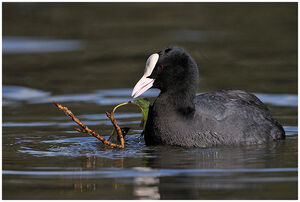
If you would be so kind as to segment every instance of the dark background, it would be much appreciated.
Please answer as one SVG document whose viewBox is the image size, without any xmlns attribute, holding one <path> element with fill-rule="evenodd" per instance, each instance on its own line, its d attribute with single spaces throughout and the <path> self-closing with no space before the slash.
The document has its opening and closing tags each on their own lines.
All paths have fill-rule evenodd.
<svg viewBox="0 0 300 202">
<path fill-rule="evenodd" d="M 25 54 L 13 55 L 3 55 L 3 84 L 21 85 L 49 91 L 55 94 L 82 92 L 96 89 L 115 88 L 132 88 L 142 73 L 146 59 L 149 55 L 170 45 L 182 46 L 194 57 L 200 69 L 200 77 L 199 92 L 220 89 L 242 89 L 254 92 L 275 93 L 297 93 L 297 24 L 297 3 L 3 3 L 3 36 L 24 36 L 51 39 L 65 39 L 80 40 L 85 45 L 78 51 L 63 53 Z"/>
</svg>

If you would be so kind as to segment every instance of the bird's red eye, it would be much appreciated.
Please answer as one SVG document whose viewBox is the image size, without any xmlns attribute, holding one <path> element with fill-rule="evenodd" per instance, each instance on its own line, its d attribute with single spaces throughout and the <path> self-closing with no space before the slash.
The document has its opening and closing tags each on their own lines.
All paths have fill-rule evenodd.
<svg viewBox="0 0 300 202">
<path fill-rule="evenodd" d="M 165 68 L 163 67 L 165 66 L 162 65 L 158 66 L 159 71 L 160 70 L 163 70 Z"/>
</svg>

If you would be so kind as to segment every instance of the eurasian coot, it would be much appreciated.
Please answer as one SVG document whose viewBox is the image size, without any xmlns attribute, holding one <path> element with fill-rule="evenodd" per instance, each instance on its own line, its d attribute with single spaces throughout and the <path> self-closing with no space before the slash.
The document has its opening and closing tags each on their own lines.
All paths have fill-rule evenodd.
<svg viewBox="0 0 300 202">
<path fill-rule="evenodd" d="M 161 91 L 159 95 L 149 109 L 148 119 L 146 125 L 144 132 L 143 130 L 146 145 L 152 145 L 163 144 L 193 147 L 207 147 L 219 145 L 232 145 L 257 144 L 285 138 L 285 133 L 281 125 L 273 118 L 265 105 L 253 94 L 239 90 L 219 90 L 214 92 L 204 93 L 196 96 L 198 81 L 198 68 L 192 57 L 184 50 L 178 47 L 169 47 L 161 51 L 150 56 L 147 61 L 143 77 L 138 82 L 133 90 L 132 95 L 135 99 L 151 87 L 160 89 Z"/>
</svg>

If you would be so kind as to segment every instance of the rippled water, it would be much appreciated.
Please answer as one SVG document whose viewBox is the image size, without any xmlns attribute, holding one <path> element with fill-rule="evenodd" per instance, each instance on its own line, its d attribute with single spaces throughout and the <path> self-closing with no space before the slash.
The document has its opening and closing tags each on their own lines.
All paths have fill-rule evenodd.
<svg viewBox="0 0 300 202">
<path fill-rule="evenodd" d="M 259 145 L 243 147 L 222 147 L 202 149 L 190 149 L 166 146 L 152 147 L 146 147 L 137 127 L 141 115 L 133 107 L 116 114 L 120 124 L 132 127 L 130 134 L 126 138 L 126 146 L 124 150 L 108 148 L 104 146 L 95 138 L 79 134 L 71 129 L 76 125 L 61 112 L 57 111 L 51 101 L 56 100 L 68 106 L 81 102 L 79 111 L 85 111 L 85 105 L 91 103 L 102 106 L 109 110 L 110 106 L 130 99 L 130 89 L 123 89 L 99 90 L 89 94 L 53 96 L 49 93 L 39 90 L 15 86 L 3 86 L 3 97 L 4 115 L 11 113 L 6 110 L 12 110 L 18 113 L 18 117 L 7 121 L 8 116 L 3 120 L 4 142 L 4 168 L 3 172 L 5 185 L 4 190 L 13 191 L 15 187 L 22 186 L 22 196 L 12 198 L 19 199 L 24 198 L 39 199 L 44 192 L 48 199 L 92 198 L 121 199 L 186 199 L 207 198 L 211 199 L 238 198 L 256 199 L 257 197 L 248 195 L 252 192 L 255 193 L 263 187 L 273 186 L 270 192 L 266 191 L 258 198 L 277 198 L 276 193 L 280 199 L 280 193 L 290 193 L 287 198 L 292 197 L 296 193 L 297 175 L 297 136 L 298 126 L 284 125 L 287 135 L 287 139 L 283 141 L 273 142 L 267 145 Z M 101 131 L 105 136 L 110 134 L 111 124 L 102 111 L 98 113 L 78 114 L 78 118 L 82 119 L 86 124 Z M 273 106 L 274 110 L 281 111 L 276 107 L 282 107 L 296 110 L 297 95 L 283 95 L 259 94 L 260 98 Z M 39 195 L 31 196 L 26 194 L 39 187 L 41 189 Z M 232 194 L 209 195 L 210 192 L 223 190 Z M 158 92 L 153 90 L 145 94 L 150 98 L 156 96 Z M 63 194 L 55 195 L 56 190 L 62 190 Z M 102 186 L 106 186 L 107 196 L 105 193 Z M 295 119 L 295 116 L 284 117 L 290 119 Z M 52 116 L 44 115 L 51 111 Z M 286 101 L 285 105 L 277 100 Z M 24 106 L 27 110 L 21 110 Z M 201 194 L 205 189 L 205 195 Z"/>
<path fill-rule="evenodd" d="M 2 107 L 3 114 L 2 131 L 2 151 L 3 199 L 297 199 L 298 191 L 298 141 L 297 48 L 297 4 L 262 4 L 258 6 L 254 4 L 120 4 L 46 4 L 7 4 L 3 5 L 3 66 Z M 51 102 L 56 101 L 71 109 L 73 113 L 87 125 L 107 138 L 111 133 L 112 127 L 104 112 L 109 111 L 117 104 L 130 100 L 131 89 L 141 76 L 148 55 L 170 44 L 177 44 L 186 48 L 197 61 L 200 72 L 199 93 L 224 88 L 241 89 L 253 92 L 269 107 L 273 115 L 284 127 L 287 136 L 285 140 L 265 144 L 239 147 L 187 148 L 164 146 L 145 146 L 139 125 L 141 116 L 137 107 L 129 105 L 118 109 L 116 116 L 119 124 L 131 128 L 126 138 L 126 149 L 116 149 L 107 147 L 93 137 L 72 130 L 76 124 L 55 107 Z M 153 101 L 160 91 L 151 90 L 143 95 Z"/>
</svg>

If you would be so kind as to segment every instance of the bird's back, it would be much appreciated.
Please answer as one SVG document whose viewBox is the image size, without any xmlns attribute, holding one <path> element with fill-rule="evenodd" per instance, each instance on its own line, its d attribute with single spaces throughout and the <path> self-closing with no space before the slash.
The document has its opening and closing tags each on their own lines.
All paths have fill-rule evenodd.
<svg viewBox="0 0 300 202">
<path fill-rule="evenodd" d="M 202 122 L 198 128 L 199 132 L 205 131 L 214 133 L 216 143 L 223 144 L 254 144 L 266 142 L 272 140 L 283 139 L 285 135 L 283 128 L 275 119 L 273 119 L 267 107 L 253 94 L 239 90 L 221 90 L 202 94 L 196 97 L 196 113 L 194 119 L 196 121 Z"/>
</svg>

